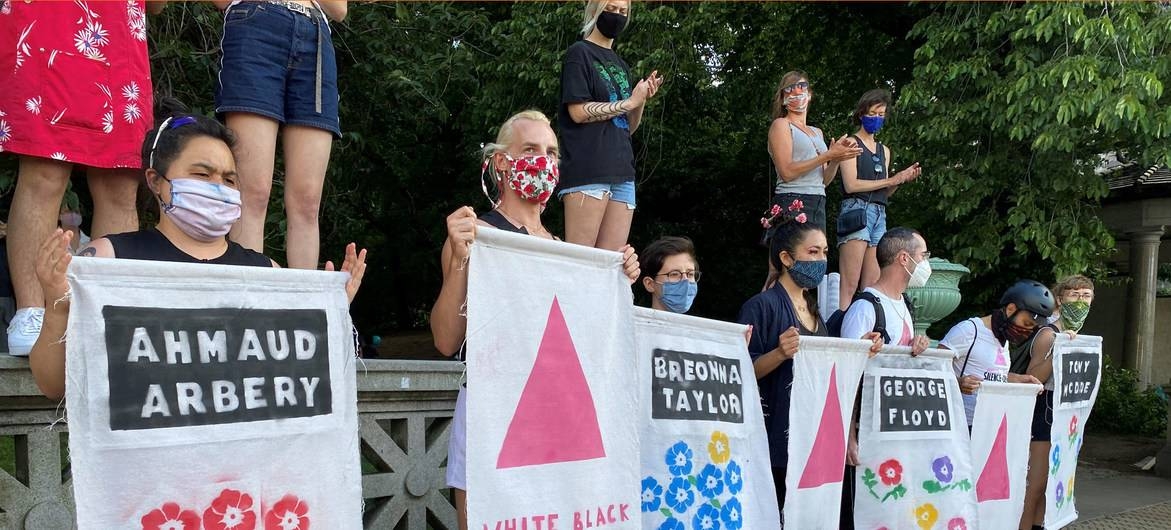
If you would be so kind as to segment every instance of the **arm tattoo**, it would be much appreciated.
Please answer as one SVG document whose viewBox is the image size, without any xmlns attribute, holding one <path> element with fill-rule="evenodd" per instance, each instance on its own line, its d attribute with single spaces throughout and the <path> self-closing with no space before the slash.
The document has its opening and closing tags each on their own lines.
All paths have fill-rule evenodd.
<svg viewBox="0 0 1171 530">
<path fill-rule="evenodd" d="M 627 112 L 623 105 L 625 100 L 621 101 L 607 103 L 593 102 L 585 103 L 582 108 L 586 114 L 584 122 L 588 123 L 608 120 L 617 116 L 623 115 Z"/>
<path fill-rule="evenodd" d="M 78 256 L 92 257 L 96 256 L 96 248 L 92 246 L 88 246 L 81 250 L 78 254 Z"/>
</svg>

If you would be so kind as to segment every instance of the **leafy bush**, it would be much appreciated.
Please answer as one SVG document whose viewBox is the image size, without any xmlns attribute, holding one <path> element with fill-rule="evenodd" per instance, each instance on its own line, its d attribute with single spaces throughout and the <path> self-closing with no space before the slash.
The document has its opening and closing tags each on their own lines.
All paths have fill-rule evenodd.
<svg viewBox="0 0 1171 530">
<path fill-rule="evenodd" d="M 1123 368 L 1114 366 L 1109 356 L 1105 356 L 1099 392 L 1088 427 L 1089 431 L 1123 434 L 1135 434 L 1149 436 L 1163 436 L 1168 426 L 1167 398 L 1154 387 L 1145 390 L 1139 390 L 1136 372 Z"/>
</svg>

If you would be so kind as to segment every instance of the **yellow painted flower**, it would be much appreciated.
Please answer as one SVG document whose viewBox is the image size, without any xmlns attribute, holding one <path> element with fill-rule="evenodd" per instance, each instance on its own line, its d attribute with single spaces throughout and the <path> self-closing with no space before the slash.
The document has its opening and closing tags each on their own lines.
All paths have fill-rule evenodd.
<svg viewBox="0 0 1171 530">
<path fill-rule="evenodd" d="M 924 530 L 929 530 L 938 521 L 938 511 L 933 504 L 928 503 L 920 506 L 915 510 L 916 520 L 919 527 Z"/>
<path fill-rule="evenodd" d="M 1073 496 L 1075 479 L 1076 473 L 1070 475 L 1067 484 L 1067 492 L 1066 496 L 1072 498 Z"/>
<path fill-rule="evenodd" d="M 725 433 L 718 431 L 714 431 L 708 446 L 709 453 L 714 464 L 721 464 L 725 463 L 729 460 L 731 455 L 729 439 Z"/>
</svg>

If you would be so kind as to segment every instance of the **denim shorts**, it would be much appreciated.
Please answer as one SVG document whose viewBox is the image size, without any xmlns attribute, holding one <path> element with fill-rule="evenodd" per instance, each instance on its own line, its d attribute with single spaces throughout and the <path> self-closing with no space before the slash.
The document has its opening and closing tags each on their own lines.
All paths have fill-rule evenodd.
<svg viewBox="0 0 1171 530">
<path fill-rule="evenodd" d="M 635 191 L 635 184 L 633 180 L 620 183 L 612 184 L 588 184 L 559 190 L 558 197 L 563 200 L 565 195 L 576 192 L 581 192 L 588 196 L 601 200 L 608 199 L 626 204 L 628 209 L 632 210 L 636 208 Z"/>
<path fill-rule="evenodd" d="M 221 43 L 222 53 L 216 93 L 216 113 L 247 112 L 271 118 L 284 124 L 308 126 L 326 130 L 340 138 L 336 60 L 328 24 L 319 10 L 314 10 L 312 17 L 293 12 L 280 5 L 263 2 L 243 2 L 230 7 L 224 14 L 224 26 Z"/>
<path fill-rule="evenodd" d="M 885 205 L 878 203 L 869 203 L 863 200 L 849 197 L 842 202 L 839 215 L 853 210 L 866 209 L 866 224 L 862 229 L 839 238 L 838 245 L 853 240 L 859 240 L 866 241 L 870 247 L 876 247 L 887 229 L 887 217 Z"/>
</svg>

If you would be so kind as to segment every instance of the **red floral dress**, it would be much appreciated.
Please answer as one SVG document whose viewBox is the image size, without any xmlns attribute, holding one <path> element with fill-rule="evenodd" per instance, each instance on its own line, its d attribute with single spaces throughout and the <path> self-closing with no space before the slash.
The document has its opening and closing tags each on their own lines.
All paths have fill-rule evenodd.
<svg viewBox="0 0 1171 530">
<path fill-rule="evenodd" d="M 153 99 L 146 39 L 145 2 L 141 0 L 119 1 L 50 1 L 0 0 L 0 88 L 0 151 L 67 161 L 100 168 L 141 167 L 141 148 L 144 135 L 153 125 Z"/>
</svg>

